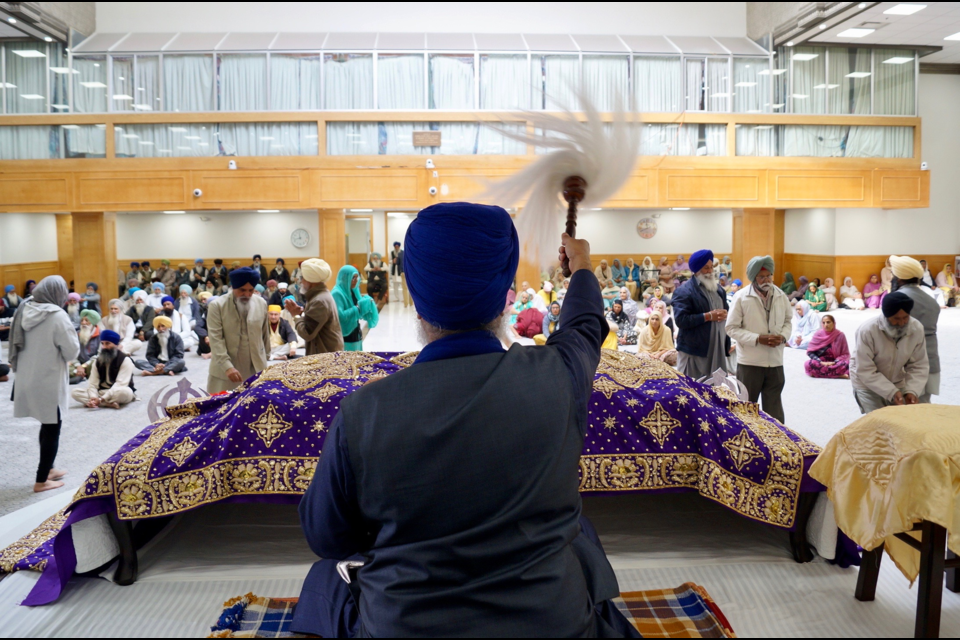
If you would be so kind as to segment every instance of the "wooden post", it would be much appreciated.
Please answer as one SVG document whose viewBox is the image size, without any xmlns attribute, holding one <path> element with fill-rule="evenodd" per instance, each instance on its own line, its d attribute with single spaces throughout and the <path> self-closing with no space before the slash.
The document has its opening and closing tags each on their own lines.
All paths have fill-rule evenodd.
<svg viewBox="0 0 960 640">
<path fill-rule="evenodd" d="M 71 215 L 56 215 L 58 259 L 58 269 L 60 274 L 68 283 L 74 279 L 74 258 L 73 235 L 73 220 Z"/>
<path fill-rule="evenodd" d="M 118 271 L 116 241 L 116 214 L 112 212 L 73 212 L 71 216 L 72 222 L 73 260 L 73 279 L 75 283 L 75 289 L 79 292 L 85 291 L 88 282 L 96 282 L 99 286 L 99 292 L 104 303 L 118 295 Z"/>
<path fill-rule="evenodd" d="M 943 591 L 946 537 L 946 528 L 928 521 L 922 521 L 922 532 L 920 568 L 918 582 L 918 600 L 915 624 L 915 638 L 938 638 L 940 629 L 942 592 Z"/>
<path fill-rule="evenodd" d="M 785 211 L 770 209 L 743 209 L 733 211 L 733 256 L 735 277 L 747 284 L 746 270 L 747 264 L 753 257 L 768 255 L 773 256 L 777 276 L 783 275 L 784 267 L 784 225 Z"/>
<path fill-rule="evenodd" d="M 319 209 L 319 238 L 318 245 L 320 249 L 319 257 L 328 263 L 332 271 L 331 279 L 327 283 L 328 287 L 335 285 L 337 273 L 347 263 L 345 214 L 343 209 Z"/>
</svg>

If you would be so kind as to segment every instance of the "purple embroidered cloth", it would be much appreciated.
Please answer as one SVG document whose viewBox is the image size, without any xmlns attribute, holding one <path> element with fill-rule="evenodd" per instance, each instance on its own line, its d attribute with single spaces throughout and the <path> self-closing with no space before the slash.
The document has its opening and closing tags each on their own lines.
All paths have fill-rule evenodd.
<svg viewBox="0 0 960 640">
<path fill-rule="evenodd" d="M 122 521 L 169 516 L 223 500 L 297 503 L 312 480 L 328 429 L 343 399 L 356 389 L 411 365 L 418 354 L 341 352 L 297 359 L 271 367 L 228 394 L 197 398 L 166 409 L 168 418 L 148 426 L 92 472 L 69 506 L 0 554 L 0 574 L 29 569 L 45 573 L 25 604 L 43 604 L 55 600 L 76 566 L 70 528 L 74 522 L 103 513 L 115 512 Z M 751 519 L 784 528 L 793 527 L 805 470 L 821 450 L 725 388 L 699 384 L 658 360 L 628 353 L 604 350 L 589 403 L 588 427 L 579 469 L 581 493 L 693 490 Z"/>
</svg>

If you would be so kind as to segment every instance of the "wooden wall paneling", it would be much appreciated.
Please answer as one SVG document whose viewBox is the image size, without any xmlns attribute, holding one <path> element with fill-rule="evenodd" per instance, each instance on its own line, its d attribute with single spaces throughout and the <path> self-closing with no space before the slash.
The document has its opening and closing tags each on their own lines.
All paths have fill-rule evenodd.
<svg viewBox="0 0 960 640">
<path fill-rule="evenodd" d="M 426 189 L 435 186 L 438 190 L 437 197 L 432 199 L 440 202 L 478 201 L 490 184 L 512 174 L 508 170 L 494 171 L 487 171 L 463 169 L 437 169 L 435 170 L 427 170 Z M 437 177 L 432 176 L 434 172 L 438 173 Z M 428 191 L 426 195 L 430 199 Z"/>
<path fill-rule="evenodd" d="M 100 293 L 104 300 L 108 300 L 117 294 L 118 274 L 116 267 L 116 214 L 112 212 L 73 212 L 73 234 L 74 278 L 77 290 L 82 292 L 88 282 L 98 283 Z"/>
<path fill-rule="evenodd" d="M 871 171 L 799 171 L 769 170 L 768 180 L 771 205 L 779 208 L 848 207 L 873 207 L 873 177 Z"/>
<path fill-rule="evenodd" d="M 775 276 L 783 272 L 784 258 L 785 254 L 784 250 L 785 220 L 785 211 L 777 209 L 774 213 L 774 247 L 772 255 L 775 265 Z M 744 269 L 746 268 L 746 264 L 744 264 Z"/>
<path fill-rule="evenodd" d="M 60 274 L 69 282 L 74 279 L 73 248 L 73 228 L 72 224 L 73 220 L 71 215 L 56 215 L 57 235 L 58 259 L 59 270 Z"/>
<path fill-rule="evenodd" d="M 744 261 L 744 246 L 743 242 L 744 212 L 742 209 L 734 209 L 732 219 L 732 234 L 733 248 L 731 258 L 733 269 L 732 273 L 735 279 L 745 280 L 745 272 L 746 264 Z"/>
<path fill-rule="evenodd" d="M 321 175 L 319 200 L 324 207 L 380 207 L 419 208 L 428 188 L 424 174 L 426 170 L 412 169 L 378 169 L 374 170 L 338 171 L 325 172 Z"/>
<path fill-rule="evenodd" d="M 874 196 L 874 206 L 890 209 L 901 208 L 924 208 L 929 207 L 930 195 L 930 171 L 897 171 L 875 170 L 873 174 Z"/>
<path fill-rule="evenodd" d="M 70 201 L 70 195 L 69 174 L 0 174 L 0 211 L 9 211 L 14 212 L 59 210 L 63 211 L 68 205 Z"/>
<path fill-rule="evenodd" d="M 861 290 L 871 274 L 875 274 L 879 276 L 889 255 L 869 255 L 865 256 L 836 256 L 835 278 L 839 287 L 846 276 L 853 278 L 855 285 Z M 954 264 L 955 255 L 933 254 L 911 254 L 916 260 L 926 260 L 932 276 L 935 277 L 947 263 Z"/>
<path fill-rule="evenodd" d="M 635 172 L 621 189 L 602 206 L 608 207 L 644 207 L 653 206 L 658 200 L 658 170 L 649 170 L 641 172 Z"/>
<path fill-rule="evenodd" d="M 74 173 L 75 195 L 74 210 L 115 211 L 202 208 L 195 205 L 193 196 L 187 193 L 193 189 L 189 183 L 189 172 L 183 171 L 150 172 L 124 171 L 112 171 L 108 172 Z"/>
<path fill-rule="evenodd" d="M 10 264 L 1 266 L 3 278 L 2 284 L 4 289 L 8 285 L 13 285 L 19 295 L 23 295 L 23 289 L 25 281 L 22 276 L 19 264 Z"/>
<path fill-rule="evenodd" d="M 318 209 L 319 219 L 319 230 L 320 234 L 319 241 L 320 253 L 319 257 L 328 263 L 332 271 L 331 279 L 327 283 L 331 288 L 335 283 L 338 270 L 345 265 L 347 260 L 346 245 L 345 215 L 343 209 Z"/>
<path fill-rule="evenodd" d="M 765 171 L 748 169 L 740 170 L 667 170 L 663 169 L 658 172 L 659 191 L 658 196 L 659 205 L 666 207 L 688 207 L 711 208 L 744 207 L 759 208 L 767 205 L 767 188 Z"/>
<path fill-rule="evenodd" d="M 29 279 L 38 282 L 47 276 L 60 274 L 58 261 L 42 261 L 44 262 L 15 263 L 0 265 L 0 276 L 2 280 L 0 284 L 0 295 L 4 295 L 5 285 L 14 285 L 18 295 L 22 295 L 25 284 Z"/>
<path fill-rule="evenodd" d="M 828 277 L 836 279 L 836 264 L 837 258 L 833 256 L 806 254 L 789 254 L 784 254 L 784 265 L 782 269 L 778 269 L 776 283 L 781 285 L 785 273 L 790 272 L 798 281 L 800 276 L 805 276 L 809 279 L 820 278 L 822 282 Z M 838 287 L 842 285 L 842 281 L 836 283 Z"/>
<path fill-rule="evenodd" d="M 285 208 L 304 208 L 317 205 L 311 200 L 310 180 L 305 178 L 305 171 L 275 171 L 229 170 L 227 171 L 193 171 L 190 175 L 190 196 L 197 204 L 196 208 L 264 208 L 270 206 Z M 191 192 L 196 188 L 200 188 L 204 194 L 200 197 L 195 199 Z"/>
<path fill-rule="evenodd" d="M 769 255 L 774 257 L 775 263 L 778 250 L 782 253 L 783 247 L 784 212 L 773 209 L 744 209 L 734 212 L 734 247 L 733 266 L 736 277 L 746 282 L 746 267 L 749 260 L 756 256 L 762 256 Z"/>
</svg>

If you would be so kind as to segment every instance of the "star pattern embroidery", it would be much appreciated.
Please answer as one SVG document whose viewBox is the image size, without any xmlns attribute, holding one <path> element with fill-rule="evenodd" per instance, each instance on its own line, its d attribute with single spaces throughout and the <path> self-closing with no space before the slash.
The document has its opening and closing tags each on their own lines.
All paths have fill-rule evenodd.
<svg viewBox="0 0 960 640">
<path fill-rule="evenodd" d="M 269 389 L 267 393 L 271 395 L 278 395 L 282 394 L 282 391 L 278 389 Z"/>
<path fill-rule="evenodd" d="M 186 461 L 197 449 L 199 445 L 188 436 L 182 440 L 173 447 L 162 454 L 173 461 L 178 467 L 183 465 Z"/>
<path fill-rule="evenodd" d="M 727 426 L 728 422 L 725 417 L 720 416 L 717 420 L 718 423 L 722 426 Z"/>
<path fill-rule="evenodd" d="M 314 432 L 319 433 L 325 432 L 327 428 L 322 420 L 318 420 L 311 430 Z"/>
<path fill-rule="evenodd" d="M 298 399 L 293 402 L 292 403 L 292 407 L 299 409 L 304 407 L 306 405 L 306 401 L 305 401 L 301 399 Z"/>
<path fill-rule="evenodd" d="M 229 430 L 227 429 L 222 429 L 218 434 L 218 435 L 222 440 L 226 440 L 229 436 Z"/>
<path fill-rule="evenodd" d="M 383 371 L 379 371 L 369 375 L 367 380 L 362 384 L 366 385 L 376 381 L 383 378 L 388 377 L 389 374 Z"/>
<path fill-rule="evenodd" d="M 267 447 L 271 447 L 274 441 L 278 438 L 285 432 L 293 427 L 293 423 L 284 421 L 277 411 L 274 405 L 270 403 L 266 411 L 255 421 L 249 424 L 250 429 L 254 430 Z"/>
<path fill-rule="evenodd" d="M 674 429 L 681 426 L 680 421 L 672 418 L 658 401 L 654 408 L 646 418 L 639 423 L 642 427 L 646 428 L 657 441 L 661 447 Z"/>
<path fill-rule="evenodd" d="M 677 398 L 677 402 L 679 406 L 685 407 L 688 403 L 688 398 L 685 396 L 678 396 Z"/>
<path fill-rule="evenodd" d="M 616 392 L 623 390 L 622 386 L 605 377 L 599 377 L 595 379 L 593 386 L 593 390 L 602 393 L 609 401 Z"/>
<path fill-rule="evenodd" d="M 326 402 L 335 395 L 344 391 L 345 389 L 329 382 L 321 387 L 308 393 L 309 396 L 316 398 L 322 402 Z"/>
<path fill-rule="evenodd" d="M 226 404 L 222 405 L 217 411 L 218 414 L 222 415 L 228 412 L 230 407 Z"/>
<path fill-rule="evenodd" d="M 616 421 L 614 417 L 609 417 L 604 420 L 604 427 L 609 430 L 615 430 L 617 425 L 616 426 Z"/>
<path fill-rule="evenodd" d="M 630 398 L 626 403 L 629 407 L 633 407 L 638 406 L 639 402 L 638 400 L 634 398 Z"/>
<path fill-rule="evenodd" d="M 704 432 L 709 432 L 711 429 L 709 422 L 705 420 L 701 420 L 699 424 L 700 430 Z"/>
<path fill-rule="evenodd" d="M 243 406 L 247 407 L 253 403 L 257 402 L 257 398 L 252 395 L 243 398 L 239 401 Z"/>
<path fill-rule="evenodd" d="M 762 457 L 763 453 L 759 450 L 745 428 L 738 435 L 723 443 L 723 447 L 728 451 L 739 472 L 747 464 L 754 459 Z"/>
</svg>

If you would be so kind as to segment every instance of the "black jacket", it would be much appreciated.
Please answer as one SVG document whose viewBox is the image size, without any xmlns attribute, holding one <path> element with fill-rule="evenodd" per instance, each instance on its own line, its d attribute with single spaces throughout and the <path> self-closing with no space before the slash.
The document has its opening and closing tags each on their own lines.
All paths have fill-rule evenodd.
<svg viewBox="0 0 960 640">
<path fill-rule="evenodd" d="M 691 278 L 680 286 L 673 295 L 672 305 L 675 321 L 680 330 L 680 334 L 677 341 L 677 350 L 697 357 L 706 357 L 709 352 L 709 343 L 712 323 L 706 321 L 704 317 L 711 309 L 708 299 L 701 288 L 696 278 Z M 725 292 L 718 285 L 718 293 L 721 299 L 724 311 L 729 309 Z M 725 348 L 728 353 L 731 346 L 729 335 L 725 341 Z"/>
<path fill-rule="evenodd" d="M 158 333 L 153 335 L 148 344 L 146 360 L 153 366 L 163 363 L 172 363 L 184 360 L 184 344 L 182 339 L 179 335 L 169 329 L 166 333 L 169 337 L 167 347 L 168 360 L 163 362 L 160 358 L 161 350 Z"/>
</svg>

